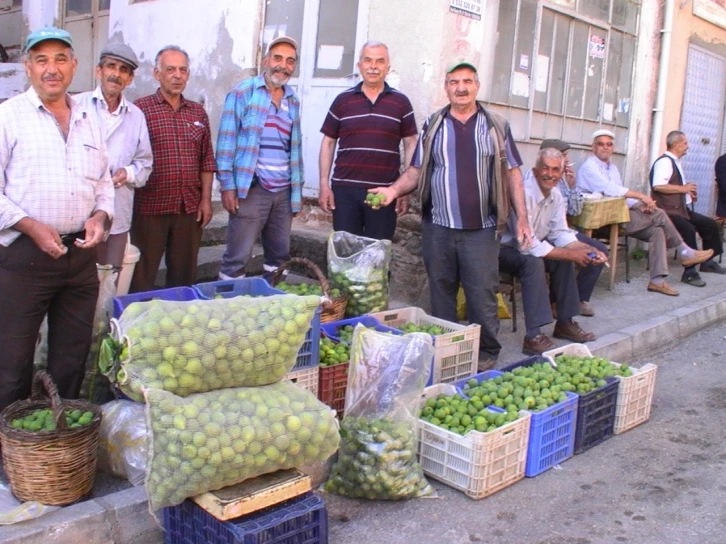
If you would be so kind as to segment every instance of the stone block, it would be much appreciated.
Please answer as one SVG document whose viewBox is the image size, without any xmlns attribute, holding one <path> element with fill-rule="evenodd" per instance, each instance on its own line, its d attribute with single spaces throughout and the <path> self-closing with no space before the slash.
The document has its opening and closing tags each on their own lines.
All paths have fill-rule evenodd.
<svg viewBox="0 0 726 544">
<path fill-rule="evenodd" d="M 146 492 L 144 486 L 137 486 L 97 499 L 98 503 L 106 509 L 106 517 L 114 542 L 123 543 L 143 542 L 148 543 L 155 542 L 154 538 L 159 542 L 163 542 L 163 529 L 154 517 L 149 512 Z"/>
<path fill-rule="evenodd" d="M 677 317 L 665 314 L 661 316 L 655 317 L 642 322 L 622 329 L 618 332 L 632 336 L 632 355 L 633 359 L 658 351 L 669 345 L 677 343 L 681 339 L 679 328 L 679 321 Z"/>
<path fill-rule="evenodd" d="M 632 336 L 619 332 L 614 332 L 602 336 L 593 341 L 586 344 L 593 355 L 611 360 L 617 362 L 629 362 L 634 359 Z"/>
</svg>

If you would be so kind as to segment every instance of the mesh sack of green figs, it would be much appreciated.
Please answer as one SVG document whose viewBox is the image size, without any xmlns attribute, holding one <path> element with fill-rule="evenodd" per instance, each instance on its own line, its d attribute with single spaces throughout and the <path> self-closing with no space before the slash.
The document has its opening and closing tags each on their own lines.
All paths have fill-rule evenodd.
<svg viewBox="0 0 726 544">
<path fill-rule="evenodd" d="M 292 369 L 321 299 L 315 296 L 276 295 L 268 297 L 251 298 L 241 297 L 183 302 L 155 300 L 130 304 L 121 315 L 114 332 L 115 344 L 109 343 L 102 349 L 101 364 L 123 393 L 135 400 L 143 400 L 142 389 L 148 387 L 166 390 L 181 396 L 229 387 L 258 386 L 278 382 Z"/>
<path fill-rule="evenodd" d="M 431 362 L 434 352 L 431 338 L 428 334 L 414 333 L 403 336 L 394 336 L 377 332 L 358 325 L 354 332 L 348 378 L 345 416 L 341 423 L 341 444 L 338 458 L 325 485 L 326 491 L 349 497 L 390 500 L 407 499 L 429 495 L 434 492 L 425 478 L 421 467 L 417 461 L 417 416 L 422 393 L 429 376 Z"/>
<path fill-rule="evenodd" d="M 387 240 L 377 240 L 354 235 L 343 231 L 332 232 L 328 241 L 328 276 L 331 287 L 338 289 L 347 298 L 346 316 L 353 317 L 388 309 L 388 277 L 391 255 L 391 242 Z"/>
<path fill-rule="evenodd" d="M 147 418 L 152 434 L 151 455 L 146 482 L 151 510 L 178 504 L 188 497 L 229 486 L 266 473 L 325 461 L 337 450 L 340 438 L 338 424 L 333 411 L 322 403 L 311 393 L 288 382 L 252 388 L 235 388 L 196 394 L 183 398 L 162 390 L 146 389 Z"/>
</svg>

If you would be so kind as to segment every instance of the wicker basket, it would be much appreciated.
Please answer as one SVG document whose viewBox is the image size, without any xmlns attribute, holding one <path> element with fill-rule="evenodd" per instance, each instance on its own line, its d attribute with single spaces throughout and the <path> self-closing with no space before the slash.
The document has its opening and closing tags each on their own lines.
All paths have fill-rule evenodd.
<svg viewBox="0 0 726 544">
<path fill-rule="evenodd" d="M 279 267 L 274 274 L 271 281 L 272 286 L 275 287 L 281 280 L 282 274 L 293 264 L 299 264 L 304 266 L 313 273 L 320 284 L 325 298 L 322 306 L 321 319 L 321 323 L 325 323 L 339 320 L 344 317 L 347 301 L 344 296 L 330 297 L 330 287 L 329 283 L 318 266 L 307 258 L 294 257 Z"/>
<path fill-rule="evenodd" d="M 30 399 L 13 403 L 0 414 L 0 437 L 3 465 L 15 496 L 21 501 L 36 501 L 48 505 L 62 506 L 76 502 L 89 492 L 93 486 L 97 461 L 98 438 L 101 421 L 101 411 L 99 407 L 85 401 L 61 400 L 56 387 L 48 373 L 40 371 L 35 374 Z M 53 431 L 31 431 L 12 428 L 12 420 L 23 417 L 36 410 L 50 408 L 54 410 L 57 429 Z M 65 409 L 71 410 L 76 409 L 93 412 L 94 418 L 90 424 L 71 429 L 66 426 Z M 51 399 L 43 398 L 43 388 Z"/>
</svg>

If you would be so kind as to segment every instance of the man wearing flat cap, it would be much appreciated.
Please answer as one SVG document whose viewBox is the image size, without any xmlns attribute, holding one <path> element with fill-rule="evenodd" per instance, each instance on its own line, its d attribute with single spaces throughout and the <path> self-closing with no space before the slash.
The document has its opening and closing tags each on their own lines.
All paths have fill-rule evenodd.
<svg viewBox="0 0 726 544">
<path fill-rule="evenodd" d="M 432 114 L 424 124 L 410 165 L 392 185 L 369 190 L 384 196 L 384 205 L 389 205 L 418 188 L 422 211 L 422 252 L 428 278 L 433 316 L 457 322 L 456 298 L 460 283 L 464 290 L 469 320 L 481 325 L 479 371 L 493 367 L 502 347 L 496 338 L 499 328 L 496 293 L 499 285 L 499 236 L 513 214 L 513 235 L 524 252 L 532 245 L 532 230 L 528 222 L 520 167 L 522 162 L 507 120 L 477 100 L 480 85 L 476 66 L 467 61 L 455 61 L 446 71 L 444 88 L 450 103 Z"/>
<path fill-rule="evenodd" d="M 564 170 L 562 178 L 558 182 L 557 187 L 563 197 L 566 204 L 566 214 L 572 216 L 577 216 L 582 213 L 583 203 L 583 196 L 582 189 L 576 184 L 576 175 L 572 164 L 569 160 L 568 152 L 571 147 L 568 143 L 558 139 L 547 139 L 541 143 L 540 150 L 549 149 L 556 149 L 562 154 L 564 161 Z M 580 315 L 590 317 L 595 315 L 594 310 L 589 303 L 596 284 L 604 266 L 604 262 L 592 262 L 587 266 L 580 266 L 576 280 L 580 303 Z M 608 257 L 608 250 L 606 245 L 579 232 L 575 232 L 578 241 L 596 249 Z M 530 169 L 525 175 L 525 188 L 529 183 L 531 187 L 535 180 L 534 170 Z M 555 310 L 554 289 L 550 289 L 553 311 Z"/>
<path fill-rule="evenodd" d="M 299 58 L 297 41 L 287 36 L 280 36 L 269 43 L 263 62 L 263 73 L 238 84 L 226 97 L 217 140 L 217 167 L 223 205 L 229 214 L 226 249 L 220 267 L 220 280 L 244 277 L 254 243 L 261 237 L 264 255 L 263 267 L 266 276 L 271 276 L 280 265 L 289 260 L 290 238 L 293 215 L 301 211 L 303 175 L 300 103 L 292 88 L 287 84 L 295 69 Z"/>
<path fill-rule="evenodd" d="M 75 102 L 67 92 L 75 74 L 77 63 L 70 34 L 64 30 L 50 27 L 31 32 L 26 40 L 24 65 L 31 88 L 0 105 L 0 228 L 0 411 L 12 402 L 30 396 L 35 345 L 43 317 L 48 316 L 48 369 L 62 398 L 77 399 L 84 377 L 84 366 L 91 342 L 94 316 L 99 287 L 96 266 L 96 246 L 105 239 L 114 211 L 114 190 L 109 171 L 104 134 L 92 112 Z"/>
<path fill-rule="evenodd" d="M 615 134 L 605 129 L 593 132 L 592 155 L 583 163 L 578 172 L 578 184 L 585 192 L 596 193 L 614 197 L 625 197 L 630 211 L 630 221 L 621 225 L 623 234 L 649 243 L 648 250 L 650 281 L 646 290 L 670 296 L 676 296 L 680 294 L 665 281 L 668 274 L 668 248 L 677 248 L 682 266 L 687 267 L 707 261 L 713 254 L 713 250 L 699 251 L 686 244 L 665 212 L 657 207 L 655 201 L 647 195 L 624 186 L 617 167 L 610 160 L 613 154 Z"/>
<path fill-rule="evenodd" d="M 99 83 L 95 91 L 83 93 L 75 97 L 77 101 L 95 115 L 104 132 L 109 158 L 109 169 L 115 189 L 115 206 L 114 219 L 107 241 L 98 245 L 97 260 L 98 264 L 111 265 L 117 270 L 121 269 L 132 218 L 134 190 L 145 185 L 152 168 L 152 154 L 148 131 L 144 115 L 138 107 L 126 99 L 122 91 L 133 81 L 138 62 L 136 54 L 125 44 L 108 44 L 101 53 L 96 70 L 96 77 Z"/>
</svg>

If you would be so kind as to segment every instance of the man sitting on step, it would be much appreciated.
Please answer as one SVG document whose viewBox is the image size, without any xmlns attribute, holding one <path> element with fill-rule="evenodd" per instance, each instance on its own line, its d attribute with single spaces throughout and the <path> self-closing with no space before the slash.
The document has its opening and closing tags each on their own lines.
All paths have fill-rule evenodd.
<svg viewBox="0 0 726 544">
<path fill-rule="evenodd" d="M 594 340 L 596 335 L 583 331 L 572 318 L 580 313 L 580 304 L 576 279 L 575 264 L 585 267 L 600 266 L 607 260 L 607 256 L 597 249 L 577 240 L 576 233 L 567 227 L 565 201 L 557 186 L 564 173 L 564 158 L 560 151 L 552 147 L 539 150 L 532 176 L 524 182 L 525 201 L 529 223 L 533 233 L 532 246 L 524 252 L 518 248 L 513 229 L 508 225 L 503 232 L 499 257 L 500 271 L 519 277 L 522 287 L 522 296 L 525 316 L 526 334 L 523 344 L 522 352 L 529 355 L 539 354 L 555 347 L 554 343 L 541 331 L 541 327 L 553 321 L 549 290 L 555 299 L 558 318 L 552 334 L 557 338 L 563 338 L 575 342 L 585 342 Z M 550 290 L 547 285 L 546 271 L 550 274 Z"/>
</svg>

